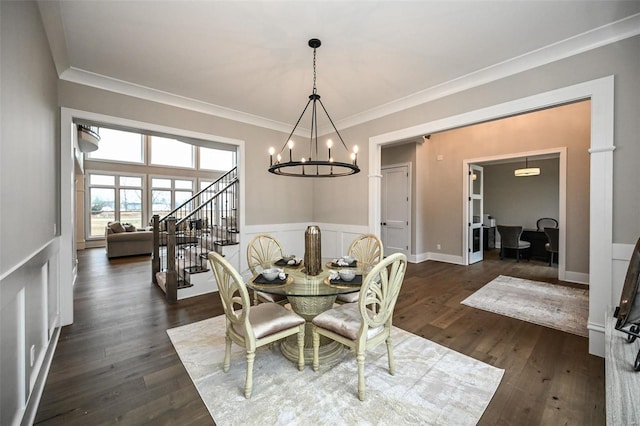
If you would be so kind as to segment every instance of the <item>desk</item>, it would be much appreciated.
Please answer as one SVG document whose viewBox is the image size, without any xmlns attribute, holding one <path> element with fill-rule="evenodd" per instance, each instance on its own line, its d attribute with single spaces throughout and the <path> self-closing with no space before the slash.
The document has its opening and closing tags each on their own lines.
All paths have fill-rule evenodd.
<svg viewBox="0 0 640 426">
<path fill-rule="evenodd" d="M 340 267 L 330 268 L 331 259 L 323 259 L 323 268 L 319 275 L 315 276 L 307 275 L 303 265 L 296 267 L 281 267 L 288 275 L 290 282 L 285 284 L 263 284 L 253 283 L 253 279 L 257 277 L 249 270 L 242 272 L 242 276 L 250 289 L 271 294 L 286 296 L 291 306 L 292 310 L 306 319 L 305 336 L 305 359 L 307 364 L 312 363 L 313 350 L 311 324 L 312 319 L 319 314 L 332 308 L 338 295 L 359 292 L 360 285 L 345 284 L 341 285 L 328 284 L 329 273 L 331 269 L 343 269 Z M 338 357 L 343 349 L 343 344 L 321 337 L 319 356 L 321 361 L 330 361 Z M 296 335 L 282 341 L 281 349 L 285 357 L 293 361 L 298 360 Z M 363 275 L 363 279 L 372 266 L 359 264 L 354 268 L 357 274 Z"/>
<path fill-rule="evenodd" d="M 530 258 L 537 258 L 548 262 L 549 258 L 549 252 L 546 251 L 545 244 L 549 241 L 544 231 L 540 231 L 532 229 L 524 229 L 522 233 L 521 240 L 525 241 L 529 241 L 531 243 L 530 252 Z M 554 256 L 556 258 L 558 257 Z"/>
</svg>

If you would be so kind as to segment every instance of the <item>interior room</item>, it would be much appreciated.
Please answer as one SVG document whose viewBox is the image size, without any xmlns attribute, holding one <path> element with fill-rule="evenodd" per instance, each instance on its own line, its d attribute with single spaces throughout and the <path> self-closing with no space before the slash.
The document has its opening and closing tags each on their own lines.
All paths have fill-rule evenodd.
<svg viewBox="0 0 640 426">
<path fill-rule="evenodd" d="M 640 99 L 640 3 L 631 1 L 513 2 L 324 2 L 0 1 L 2 125 L 0 151 L 0 424 L 246 424 L 373 423 L 510 424 L 634 424 L 640 422 L 632 400 L 640 389 L 636 319 L 626 308 L 636 294 L 640 199 L 637 176 Z"/>
</svg>

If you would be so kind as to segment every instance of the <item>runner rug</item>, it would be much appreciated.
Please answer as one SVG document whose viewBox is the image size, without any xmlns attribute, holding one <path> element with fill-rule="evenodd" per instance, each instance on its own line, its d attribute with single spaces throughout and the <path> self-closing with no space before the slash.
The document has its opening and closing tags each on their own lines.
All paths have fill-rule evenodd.
<svg viewBox="0 0 640 426">
<path fill-rule="evenodd" d="M 460 425 L 475 425 L 482 415 L 501 381 L 504 371 L 394 327 L 393 337 L 396 372 L 392 377 L 388 372 L 386 345 L 382 344 L 367 353 L 365 364 L 366 399 L 363 403 L 357 399 L 357 368 L 354 354 L 346 349 L 340 359 L 328 365 L 322 365 L 316 374 L 308 364 L 302 372 L 281 354 L 278 346 L 258 348 L 256 355 L 253 375 L 254 383 L 251 399 L 245 399 L 243 393 L 246 368 L 246 360 L 243 349 L 236 345 L 232 346 L 231 366 L 227 374 L 222 371 L 225 344 L 224 339 L 225 317 L 219 316 L 207 320 L 168 330 L 169 336 L 183 364 L 217 425 L 321 425 L 326 424 L 373 425 L 422 424 Z"/>
<path fill-rule="evenodd" d="M 568 287 L 506 276 L 501 275 L 461 302 L 465 305 L 544 326 L 581 336 L 588 337 L 587 323 L 588 319 L 588 290 Z"/>
</svg>

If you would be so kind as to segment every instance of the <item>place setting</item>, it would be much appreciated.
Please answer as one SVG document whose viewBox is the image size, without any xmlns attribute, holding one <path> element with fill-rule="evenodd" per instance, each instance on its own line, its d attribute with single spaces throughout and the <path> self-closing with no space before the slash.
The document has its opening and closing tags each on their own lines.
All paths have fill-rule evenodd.
<svg viewBox="0 0 640 426">
<path fill-rule="evenodd" d="M 355 270 L 351 269 L 343 269 L 339 270 L 329 270 L 329 276 L 325 279 L 325 283 L 332 286 L 346 286 L 350 287 L 357 286 L 361 286 L 363 281 L 363 275 L 359 274 L 356 274 Z"/>
<path fill-rule="evenodd" d="M 266 268 L 252 280 L 254 284 L 271 285 L 284 285 L 292 282 L 293 280 L 283 269 L 279 268 Z"/>
<path fill-rule="evenodd" d="M 274 265 L 278 267 L 295 268 L 301 267 L 303 263 L 303 259 L 295 256 L 296 255 L 290 254 L 292 255 L 286 255 L 284 256 L 280 259 L 275 262 Z"/>
<path fill-rule="evenodd" d="M 353 256 L 344 255 L 337 259 L 333 259 L 326 264 L 327 267 L 332 269 L 341 268 L 354 268 L 358 266 L 357 260 Z"/>
</svg>

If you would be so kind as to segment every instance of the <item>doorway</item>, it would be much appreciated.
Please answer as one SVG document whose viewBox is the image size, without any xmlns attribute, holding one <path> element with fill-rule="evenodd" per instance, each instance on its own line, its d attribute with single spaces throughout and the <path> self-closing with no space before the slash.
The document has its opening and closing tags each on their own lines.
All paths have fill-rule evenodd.
<svg viewBox="0 0 640 426">
<path fill-rule="evenodd" d="M 613 208 L 612 198 L 613 188 L 614 114 L 614 75 L 565 87 L 510 101 L 374 136 L 369 139 L 369 231 L 380 233 L 380 159 L 382 146 L 436 132 L 560 105 L 580 100 L 590 99 L 592 104 L 591 110 L 590 145 L 588 152 L 590 157 L 589 224 L 589 324 L 589 352 L 600 356 L 604 355 L 605 330 L 604 319 L 613 290 L 611 277 L 613 272 L 613 248 L 612 242 Z"/>
</svg>

